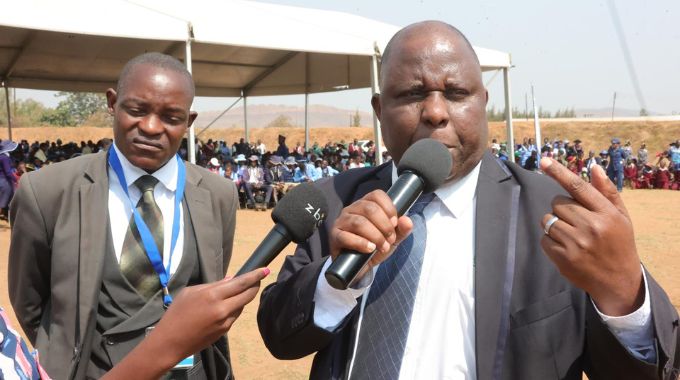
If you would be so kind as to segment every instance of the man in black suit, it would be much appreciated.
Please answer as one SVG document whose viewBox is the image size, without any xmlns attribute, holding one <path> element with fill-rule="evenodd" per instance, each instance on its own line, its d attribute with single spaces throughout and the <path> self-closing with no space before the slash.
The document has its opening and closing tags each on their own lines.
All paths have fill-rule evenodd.
<svg viewBox="0 0 680 380">
<path fill-rule="evenodd" d="M 397 164 L 410 144 L 422 138 L 435 138 L 448 147 L 454 163 L 449 179 L 433 193 L 422 195 L 406 216 L 399 217 L 385 192 L 397 176 L 393 163 L 352 171 L 314 183 L 327 194 L 330 207 L 325 224 L 285 262 L 276 283 L 264 290 L 258 314 L 259 329 L 269 350 L 280 359 L 294 359 L 317 352 L 310 377 L 314 379 L 424 379 L 447 378 L 486 379 L 581 379 L 584 371 L 592 378 L 671 378 L 678 364 L 678 315 L 661 288 L 641 266 L 636 251 L 631 221 L 619 196 L 600 168 L 594 169 L 592 186 L 550 159 L 540 161 L 545 177 L 499 161 L 485 150 L 489 135 L 485 112 L 488 95 L 482 83 L 480 64 L 469 42 L 456 28 L 439 22 L 423 22 L 406 27 L 395 35 L 384 51 L 380 81 L 381 93 L 373 96 L 372 105 L 381 123 L 385 143 Z M 367 253 L 377 250 L 355 285 L 343 291 L 331 288 L 322 274 L 333 259 L 344 249 Z"/>
</svg>

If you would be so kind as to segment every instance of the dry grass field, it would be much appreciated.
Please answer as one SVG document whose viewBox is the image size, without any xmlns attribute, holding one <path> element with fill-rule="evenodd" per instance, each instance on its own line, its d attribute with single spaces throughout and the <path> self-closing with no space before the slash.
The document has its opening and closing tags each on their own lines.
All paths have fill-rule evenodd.
<svg viewBox="0 0 680 380">
<path fill-rule="evenodd" d="M 676 308 L 680 309 L 680 255 L 680 234 L 677 229 L 680 224 L 680 192 L 653 190 L 626 190 L 623 196 L 634 223 L 638 250 L 643 262 L 661 285 L 665 288 Z M 259 335 L 256 322 L 257 300 L 247 307 L 229 334 L 232 351 L 232 359 L 236 375 L 241 379 L 307 379 L 311 357 L 295 361 L 280 361 L 273 358 L 265 348 Z M 648 123 L 642 127 L 633 123 L 618 125 L 580 123 L 576 125 L 553 124 L 546 122 L 543 129 L 545 136 L 558 136 L 572 140 L 578 137 L 585 141 L 587 149 L 591 144 L 606 148 L 609 137 L 613 135 L 638 142 L 643 138 L 647 140 L 652 152 L 659 150 L 670 140 L 680 138 L 680 122 Z M 238 216 L 233 258 L 229 273 L 233 274 L 248 257 L 272 225 L 269 212 L 263 213 L 250 210 L 240 210 Z M 26 128 L 13 131 L 15 139 L 41 140 L 61 138 L 66 141 L 77 141 L 111 136 L 111 129 L 89 128 Z M 333 141 L 370 138 L 372 130 L 367 128 L 312 129 L 312 141 Z M 6 279 L 7 275 L 7 256 L 10 239 L 9 228 L 5 222 L 0 222 L 0 305 L 9 308 Z M 255 129 L 252 135 L 253 139 L 262 138 L 269 147 L 274 147 L 276 136 L 280 133 L 286 134 L 290 145 L 303 140 L 303 130 L 290 130 Z M 275 280 L 285 254 L 291 254 L 294 248 L 290 246 L 270 266 L 272 273 L 263 283 L 263 287 Z M 207 131 L 207 136 L 232 141 L 237 139 L 242 130 L 226 130 Z M 531 124 L 516 123 L 515 137 L 520 139 L 524 136 L 532 136 Z M 490 138 L 504 136 L 504 125 L 494 122 L 491 126 Z"/>
<path fill-rule="evenodd" d="M 584 121 L 572 122 L 543 120 L 541 125 L 543 137 L 566 139 L 570 140 L 581 139 L 586 150 L 598 151 L 608 148 L 611 137 L 620 137 L 622 141 L 631 140 L 635 152 L 639 147 L 639 143 L 646 141 L 650 155 L 668 148 L 669 143 L 680 138 L 680 121 L 628 121 L 600 122 Z M 23 139 L 31 141 L 55 140 L 60 137 L 63 142 L 89 140 L 96 141 L 105 137 L 112 137 L 112 128 L 78 127 L 32 127 L 32 128 L 13 128 L 13 139 L 17 141 Z M 344 127 L 341 128 L 310 128 L 310 143 L 317 142 L 322 145 L 328 142 L 351 141 L 355 138 L 360 139 L 373 139 L 373 129 L 365 127 L 352 128 Z M 304 144 L 304 128 L 252 128 L 250 132 L 250 141 L 262 140 L 271 151 L 277 148 L 277 136 L 281 134 L 287 137 L 286 143 L 291 149 L 299 142 Z M 243 137 L 244 130 L 240 128 L 225 128 L 223 129 L 208 129 L 198 137 L 202 140 L 222 140 L 232 143 Z M 516 142 L 521 142 L 523 137 L 534 137 L 533 122 L 522 121 L 514 121 L 514 137 Z M 490 122 L 489 127 L 489 141 L 495 137 L 500 141 L 506 141 L 506 128 L 504 122 Z"/>
</svg>

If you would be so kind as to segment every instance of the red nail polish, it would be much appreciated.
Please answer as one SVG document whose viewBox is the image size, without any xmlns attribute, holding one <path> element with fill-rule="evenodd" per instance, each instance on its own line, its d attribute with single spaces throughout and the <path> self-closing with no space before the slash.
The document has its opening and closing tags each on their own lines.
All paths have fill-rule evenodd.
<svg viewBox="0 0 680 380">
<path fill-rule="evenodd" d="M 269 275 L 271 272 L 269 268 L 265 268 L 263 269 L 264 275 L 265 277 Z"/>
</svg>

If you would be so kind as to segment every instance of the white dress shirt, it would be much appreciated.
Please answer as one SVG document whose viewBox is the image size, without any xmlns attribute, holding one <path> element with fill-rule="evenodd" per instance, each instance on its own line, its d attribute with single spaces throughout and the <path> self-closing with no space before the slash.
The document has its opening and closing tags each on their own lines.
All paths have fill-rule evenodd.
<svg viewBox="0 0 680 380">
<path fill-rule="evenodd" d="M 455 182 L 446 184 L 435 191 L 436 197 L 424 210 L 427 232 L 427 239 L 424 257 L 400 372 L 400 379 L 476 379 L 474 273 L 476 190 L 481 162 L 465 177 Z M 370 285 L 376 272 L 377 266 L 353 288 L 341 291 L 331 287 L 322 275 L 318 277 L 314 299 L 315 303 L 314 320 L 316 325 L 332 332 L 355 307 L 360 296 L 370 291 Z M 651 309 L 647 290 L 643 306 L 631 315 L 622 317 L 610 317 L 600 314 L 606 324 L 636 357 L 643 358 L 637 351 L 653 348 L 653 333 L 651 323 Z M 358 340 L 366 299 L 366 295 L 362 300 L 356 338 Z M 355 341 L 350 366 L 350 374 L 359 342 Z M 393 167 L 393 182 L 397 179 L 396 168 Z M 321 274 L 330 264 L 332 260 L 327 260 Z"/>
<path fill-rule="evenodd" d="M 154 198 L 163 216 L 164 235 L 163 254 L 163 264 L 167 268 L 170 257 L 171 237 L 175 203 L 175 192 L 177 187 L 178 167 L 177 161 L 174 156 L 162 167 L 151 174 L 159 181 L 154 190 Z M 117 260 L 120 264 L 122 248 L 132 214 L 131 205 L 120 183 L 116 174 L 109 164 L 108 168 L 109 186 L 108 208 L 114 248 Z M 126 184 L 133 205 L 136 206 L 141 196 L 141 191 L 133 184 L 138 178 L 148 173 L 130 163 L 122 153 L 113 144 L 111 149 L 115 149 L 121 164 L 125 176 Z M 182 258 L 184 242 L 184 227 L 183 210 L 181 206 L 179 210 L 180 214 L 179 219 L 180 225 L 178 238 L 172 257 L 172 265 L 170 269 L 170 276 L 176 271 Z"/>
</svg>

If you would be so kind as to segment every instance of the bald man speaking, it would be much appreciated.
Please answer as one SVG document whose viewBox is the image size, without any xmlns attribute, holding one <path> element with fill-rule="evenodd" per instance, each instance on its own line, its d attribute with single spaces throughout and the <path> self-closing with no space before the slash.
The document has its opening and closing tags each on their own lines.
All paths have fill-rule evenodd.
<svg viewBox="0 0 680 380">
<path fill-rule="evenodd" d="M 286 261 L 276 282 L 263 291 L 258 316 L 260 331 L 269 350 L 280 359 L 293 359 L 316 353 L 310 377 L 314 379 L 580 379 L 584 371 L 592 379 L 668 379 L 678 370 L 678 315 L 663 290 L 642 267 L 636 251 L 631 221 L 617 192 L 601 169 L 594 170 L 591 186 L 550 159 L 540 162 L 545 175 L 539 175 L 500 161 L 487 152 L 488 129 L 486 117 L 487 91 L 483 84 L 479 61 L 466 37 L 451 25 L 430 21 L 411 25 L 396 33 L 384 51 L 380 81 L 381 93 L 373 96 L 372 105 L 380 121 L 384 141 L 396 164 L 412 143 L 424 138 L 433 138 L 447 146 L 454 163 L 449 179 L 433 193 L 423 194 L 406 216 L 399 217 L 385 192 L 397 178 L 393 162 L 372 168 L 354 170 L 316 183 L 329 195 L 330 212 L 324 225 Z M 369 269 L 354 286 L 342 291 L 330 287 L 323 274 L 342 249 L 368 253 L 378 248 Z M 402 259 L 410 265 L 394 265 Z"/>
</svg>

